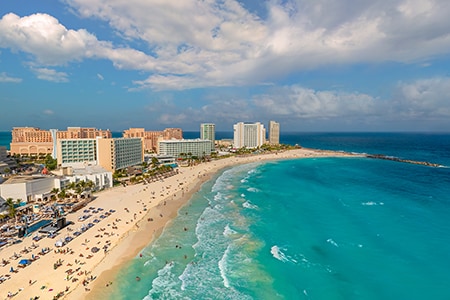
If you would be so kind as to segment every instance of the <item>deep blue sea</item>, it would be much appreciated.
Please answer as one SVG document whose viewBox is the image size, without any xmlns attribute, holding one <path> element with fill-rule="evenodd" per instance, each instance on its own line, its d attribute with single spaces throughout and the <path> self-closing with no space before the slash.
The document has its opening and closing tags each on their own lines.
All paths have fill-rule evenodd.
<svg viewBox="0 0 450 300">
<path fill-rule="evenodd" d="M 362 158 L 309 158 L 242 165 L 225 170 L 203 185 L 186 206 L 179 211 L 179 215 L 163 232 L 161 236 L 141 251 L 143 256 L 134 259 L 117 274 L 109 299 L 450 299 L 449 281 L 450 277 L 450 169 L 428 167 L 397 162 Z M 407 159 L 424 160 L 450 166 L 450 134 L 360 133 L 300 133 L 281 136 L 282 143 L 299 144 L 306 147 L 392 155 Z"/>
</svg>

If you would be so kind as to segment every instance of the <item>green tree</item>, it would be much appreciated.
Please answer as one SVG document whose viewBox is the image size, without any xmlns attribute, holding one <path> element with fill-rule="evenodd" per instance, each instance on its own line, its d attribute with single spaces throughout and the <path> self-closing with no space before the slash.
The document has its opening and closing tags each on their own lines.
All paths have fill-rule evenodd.
<svg viewBox="0 0 450 300">
<path fill-rule="evenodd" d="M 152 157 L 151 162 L 153 168 L 156 168 L 159 164 L 159 162 L 157 158 L 156 157 Z"/>
<path fill-rule="evenodd" d="M 49 153 L 45 158 L 45 165 L 48 170 L 55 170 L 57 166 L 57 160 L 53 158 Z"/>
<path fill-rule="evenodd" d="M 7 198 L 6 201 L 6 203 L 8 207 L 8 215 L 12 218 L 14 218 L 16 214 L 16 207 L 15 207 L 13 198 Z"/>
</svg>

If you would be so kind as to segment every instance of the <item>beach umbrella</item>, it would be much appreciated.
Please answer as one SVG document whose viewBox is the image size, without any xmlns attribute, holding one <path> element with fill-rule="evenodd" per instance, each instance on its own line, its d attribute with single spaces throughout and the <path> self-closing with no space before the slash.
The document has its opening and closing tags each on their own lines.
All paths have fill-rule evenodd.
<svg viewBox="0 0 450 300">
<path fill-rule="evenodd" d="M 25 265 L 29 264 L 29 260 L 27 259 L 24 259 L 20 260 L 18 264 L 21 265 Z"/>
</svg>

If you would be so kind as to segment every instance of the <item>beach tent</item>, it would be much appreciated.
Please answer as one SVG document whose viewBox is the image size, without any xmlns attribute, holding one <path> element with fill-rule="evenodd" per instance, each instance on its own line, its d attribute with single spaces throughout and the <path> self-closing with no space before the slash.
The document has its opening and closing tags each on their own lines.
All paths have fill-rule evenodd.
<svg viewBox="0 0 450 300">
<path fill-rule="evenodd" d="M 24 267 L 28 265 L 29 263 L 30 265 L 30 261 L 27 259 L 23 259 L 19 261 L 18 265 Z"/>
</svg>

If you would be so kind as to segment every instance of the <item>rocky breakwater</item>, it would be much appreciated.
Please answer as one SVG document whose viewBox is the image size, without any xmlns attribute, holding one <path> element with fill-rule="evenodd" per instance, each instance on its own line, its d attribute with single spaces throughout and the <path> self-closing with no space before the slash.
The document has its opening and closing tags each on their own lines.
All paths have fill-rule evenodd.
<svg viewBox="0 0 450 300">
<path fill-rule="evenodd" d="M 403 159 L 396 157 L 389 156 L 380 154 L 367 154 L 366 156 L 367 158 L 380 159 L 393 161 L 405 163 L 420 165 L 431 167 L 442 167 L 444 166 L 439 164 L 423 161 L 419 161 Z"/>
</svg>

